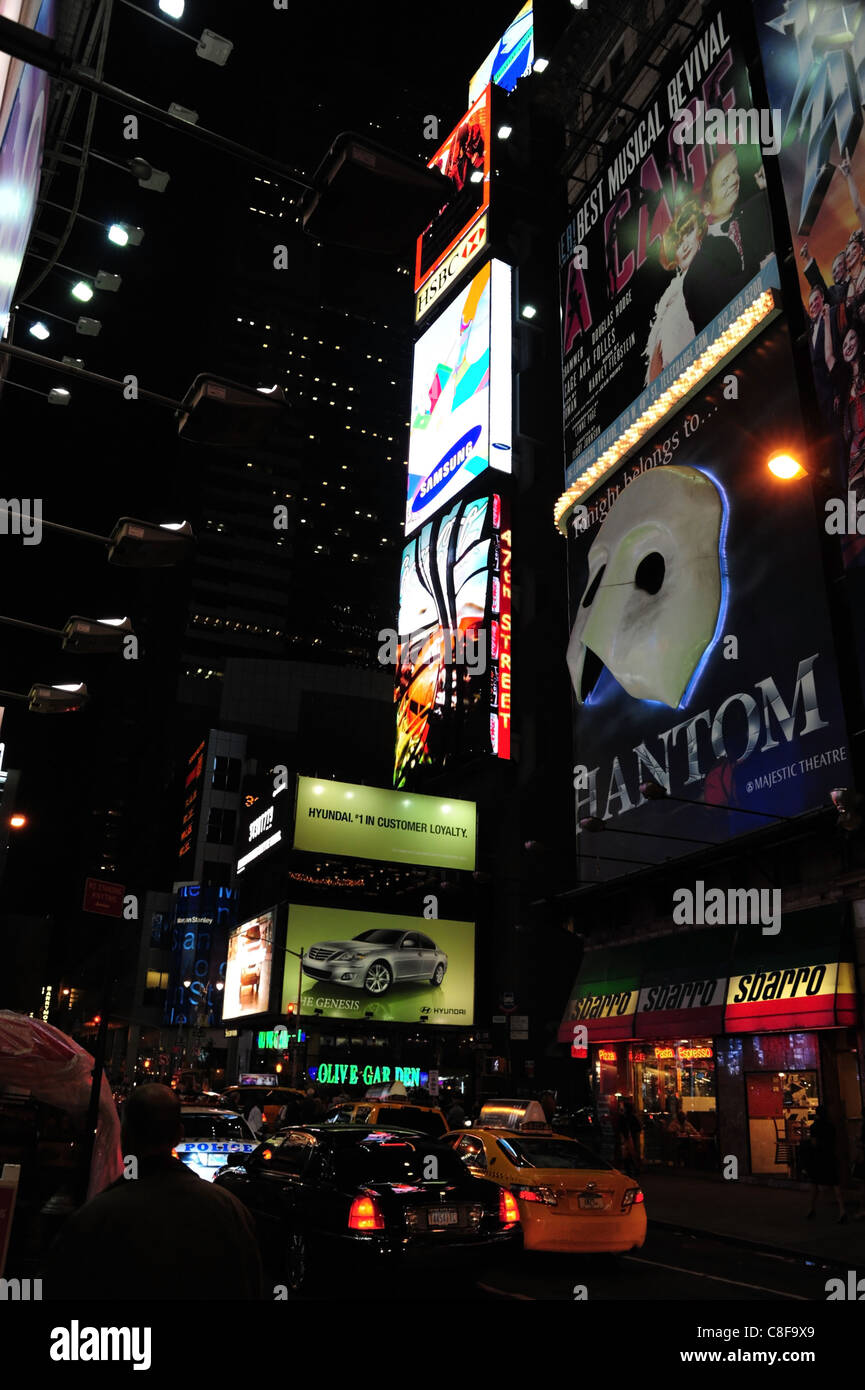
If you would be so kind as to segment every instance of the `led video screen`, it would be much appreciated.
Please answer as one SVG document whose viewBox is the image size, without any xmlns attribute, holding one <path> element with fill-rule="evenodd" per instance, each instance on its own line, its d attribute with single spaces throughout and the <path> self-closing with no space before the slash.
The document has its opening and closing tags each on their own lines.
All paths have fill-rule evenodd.
<svg viewBox="0 0 865 1390">
<path fill-rule="evenodd" d="M 512 353 L 511 349 L 512 295 L 510 266 L 494 259 L 484 265 L 416 343 L 413 364 L 407 500 L 405 532 L 408 537 L 489 467 L 510 473 L 512 466 Z"/>
</svg>

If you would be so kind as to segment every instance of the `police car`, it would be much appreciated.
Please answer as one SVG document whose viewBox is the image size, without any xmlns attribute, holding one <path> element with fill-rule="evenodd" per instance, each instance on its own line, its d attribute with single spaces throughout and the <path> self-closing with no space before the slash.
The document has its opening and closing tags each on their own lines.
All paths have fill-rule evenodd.
<svg viewBox="0 0 865 1390">
<path fill-rule="evenodd" d="M 174 1154 L 199 1176 L 211 1182 L 219 1170 L 233 1163 L 240 1162 L 257 1147 L 258 1141 L 244 1117 L 238 1113 L 221 1109 L 196 1106 L 183 1106 L 180 1111 L 184 1138 L 175 1146 Z"/>
</svg>

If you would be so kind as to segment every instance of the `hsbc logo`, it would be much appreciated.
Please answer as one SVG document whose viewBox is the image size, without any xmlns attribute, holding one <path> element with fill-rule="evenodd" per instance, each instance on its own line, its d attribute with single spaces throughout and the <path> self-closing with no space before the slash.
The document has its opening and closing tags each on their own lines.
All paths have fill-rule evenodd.
<svg viewBox="0 0 865 1390">
<path fill-rule="evenodd" d="M 461 240 L 451 253 L 417 293 L 415 319 L 417 323 L 433 305 L 437 297 L 449 287 L 486 244 L 487 228 L 487 217 L 485 213 Z"/>
</svg>

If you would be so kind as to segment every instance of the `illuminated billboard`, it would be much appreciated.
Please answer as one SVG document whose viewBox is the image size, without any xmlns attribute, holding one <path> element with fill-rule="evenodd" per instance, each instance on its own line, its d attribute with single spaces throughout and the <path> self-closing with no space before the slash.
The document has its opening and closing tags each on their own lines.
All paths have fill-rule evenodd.
<svg viewBox="0 0 865 1390">
<path fill-rule="evenodd" d="M 491 159 L 491 94 L 488 87 L 470 102 L 470 109 L 428 162 L 428 168 L 436 168 L 451 181 L 456 190 L 447 204 L 428 226 L 417 240 L 414 289 L 418 290 L 454 250 L 470 228 L 489 207 Z"/>
<path fill-rule="evenodd" d="M 534 29 L 533 0 L 527 0 L 501 38 L 471 79 L 469 90 L 469 104 L 473 102 L 480 91 L 491 82 L 509 92 L 513 90 L 518 80 L 531 72 L 534 61 Z"/>
<path fill-rule="evenodd" d="M 764 318 L 779 284 L 761 149 L 766 127 L 747 117 L 754 107 L 742 44 L 734 36 L 735 6 L 727 3 L 706 19 L 662 69 L 655 97 L 637 113 L 620 141 L 604 148 L 603 164 L 582 191 L 559 245 L 566 481 L 569 488 L 580 480 L 599 486 L 600 475 L 651 429 Z"/>
<path fill-rule="evenodd" d="M 401 568 L 396 691 L 397 723 L 394 781 L 398 788 L 425 771 L 438 772 L 451 763 L 482 754 L 510 757 L 512 655 L 511 646 L 511 538 L 505 502 L 496 494 L 469 501 L 460 501 L 428 523 L 404 549 Z"/>
<path fill-rule="evenodd" d="M 14 294 L 32 225 L 38 189 L 48 100 L 49 78 L 45 72 L 31 65 L 20 66 L 14 63 L 0 68 L 0 99 L 4 120 L 0 120 L 0 268 L 0 338 L 5 337 Z M 54 35 L 54 0 L 44 0 L 33 28 L 42 35 Z M 28 21 L 18 4 L 4 5 L 0 5 L 0 12 L 6 17 Z"/>
<path fill-rule="evenodd" d="M 510 267 L 494 259 L 485 264 L 419 339 L 414 350 L 405 533 L 409 536 L 489 467 L 510 473 L 512 466 L 512 292 Z"/>
<path fill-rule="evenodd" d="M 298 782 L 294 848 L 319 854 L 343 855 L 365 859 L 472 870 L 476 867 L 476 803 L 421 795 L 405 795 L 392 790 L 300 776 Z"/>
<path fill-rule="evenodd" d="M 467 1026 L 474 1022 L 475 923 L 318 907 L 291 905 L 288 911 L 282 1013 L 287 1014 L 290 1008 L 302 1017 L 315 1014 L 332 1019 L 362 1019 L 371 1015 L 375 1021 Z"/>
<path fill-rule="evenodd" d="M 200 742 L 189 758 L 184 773 L 183 806 L 178 858 L 182 860 L 194 847 L 194 832 L 200 818 L 202 793 L 204 785 L 203 778 L 204 762 L 206 751 L 206 738 Z"/>
<path fill-rule="evenodd" d="M 783 0 L 756 0 L 755 17 L 770 107 L 777 116 L 778 156 L 802 299 L 810 320 L 807 343 L 825 445 L 825 461 L 836 497 L 854 493 L 858 505 L 865 499 L 865 476 L 860 434 L 857 425 L 865 341 L 859 309 L 865 284 L 865 235 L 861 200 L 865 187 L 865 143 L 862 138 L 863 77 L 861 56 L 865 35 L 865 8 L 855 4 L 839 9 L 820 0 L 801 8 L 794 25 Z M 865 535 L 849 523 L 838 533 L 846 566 L 865 566 Z M 861 609 L 863 597 L 850 595 L 853 610 Z"/>
<path fill-rule="evenodd" d="M 273 960 L 274 912 L 269 911 L 238 926 L 229 937 L 225 977 L 223 1019 L 230 1020 L 269 1011 Z"/>
<path fill-rule="evenodd" d="M 686 854 L 829 804 L 831 789 L 849 784 L 848 747 L 809 479 L 779 480 L 766 466 L 775 449 L 801 454 L 804 441 L 789 335 L 780 322 L 736 357 L 724 377 L 698 394 L 595 493 L 571 529 L 570 556 L 572 630 L 567 655 L 575 702 L 574 782 L 579 851 L 592 878 L 609 878 Z M 597 858 L 599 828 L 603 828 L 603 858 Z"/>
</svg>

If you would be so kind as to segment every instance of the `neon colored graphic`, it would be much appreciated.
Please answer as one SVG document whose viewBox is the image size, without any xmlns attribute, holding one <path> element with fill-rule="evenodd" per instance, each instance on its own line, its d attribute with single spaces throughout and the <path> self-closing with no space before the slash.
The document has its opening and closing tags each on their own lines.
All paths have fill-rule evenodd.
<svg viewBox="0 0 865 1390">
<path fill-rule="evenodd" d="M 458 504 L 427 525 L 404 550 L 401 571 L 396 700 L 398 708 L 394 785 L 401 788 L 417 769 L 442 767 L 450 760 L 481 752 L 509 757 L 510 689 L 510 539 L 505 547 L 501 527 L 501 498 L 495 496 Z"/>
<path fill-rule="evenodd" d="M 511 465 L 511 405 L 509 392 L 496 394 L 494 377 L 511 374 L 509 343 L 493 346 L 491 326 L 503 304 L 510 316 L 510 273 L 500 262 L 489 262 L 474 276 L 463 296 L 452 303 L 419 340 L 415 348 L 408 469 L 407 536 L 489 466 L 508 471 Z M 491 422 L 491 382 L 493 389 L 494 415 Z M 493 455 L 490 450 L 491 424 Z"/>
</svg>

